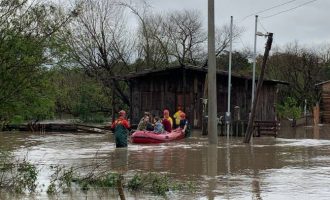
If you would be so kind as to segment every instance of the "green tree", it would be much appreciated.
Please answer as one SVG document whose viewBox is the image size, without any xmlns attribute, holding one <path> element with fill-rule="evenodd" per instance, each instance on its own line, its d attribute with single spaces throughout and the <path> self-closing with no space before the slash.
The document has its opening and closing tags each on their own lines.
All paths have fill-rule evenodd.
<svg viewBox="0 0 330 200">
<path fill-rule="evenodd" d="M 247 74 L 251 68 L 250 67 L 251 65 L 248 60 L 248 55 L 246 55 L 240 52 L 235 51 L 235 52 L 232 53 L 232 68 L 233 72 L 244 74 Z M 222 54 L 220 54 L 217 58 L 217 69 L 226 70 L 228 70 L 229 62 L 229 52 L 227 51 Z"/>
<path fill-rule="evenodd" d="M 268 63 L 267 73 L 267 77 L 273 79 L 286 81 L 290 83 L 290 87 L 284 86 L 286 87 L 281 88 L 279 97 L 281 98 L 280 101 L 284 102 L 284 97 L 289 96 L 293 98 L 300 105 L 304 104 L 305 99 L 307 99 L 309 109 L 310 107 L 318 101 L 318 95 L 315 89 L 315 85 L 325 76 L 321 74 L 324 72 L 324 65 L 321 61 L 318 54 L 313 50 L 300 47 L 297 43 L 287 45 L 284 50 L 278 50 L 274 52 L 272 56 L 270 56 Z"/>
<path fill-rule="evenodd" d="M 102 83 L 99 81 L 86 75 L 83 69 L 76 67 L 70 68 L 53 68 L 51 81 L 54 85 L 56 97 L 55 101 L 56 107 L 56 114 L 61 117 L 65 114 L 69 114 L 75 117 L 77 117 L 84 121 L 101 121 L 110 114 L 112 110 L 110 109 L 112 100 L 111 98 L 108 98 L 108 88 L 103 87 Z"/>
<path fill-rule="evenodd" d="M 71 12 L 66 14 L 58 7 L 51 4 L 46 4 L 42 3 L 32 4 L 27 0 L 5 0 L 0 2 L 0 121 L 2 124 L 7 123 L 16 119 L 33 120 L 38 120 L 52 116 L 54 108 L 54 101 L 52 93 L 52 89 L 48 80 L 48 68 L 52 63 L 52 49 L 54 49 L 54 39 L 58 30 L 75 15 Z"/>
</svg>

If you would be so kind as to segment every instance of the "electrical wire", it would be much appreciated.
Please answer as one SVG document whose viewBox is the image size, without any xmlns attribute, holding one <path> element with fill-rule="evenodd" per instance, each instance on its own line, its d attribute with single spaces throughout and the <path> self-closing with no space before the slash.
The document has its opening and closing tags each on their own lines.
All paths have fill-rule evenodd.
<svg viewBox="0 0 330 200">
<path fill-rule="evenodd" d="M 299 5 L 286 10 L 267 16 L 263 17 L 260 18 L 264 19 L 279 15 L 280 14 L 291 11 L 306 5 L 312 3 L 316 1 L 319 1 L 317 0 L 313 0 L 309 1 Z"/>
<path fill-rule="evenodd" d="M 261 22 L 261 20 L 258 20 L 258 22 L 263 30 L 266 32 L 270 32 L 268 31 L 267 30 Z"/>
<path fill-rule="evenodd" d="M 272 7 L 264 9 L 265 10 L 261 10 L 249 15 L 245 16 L 240 22 L 241 22 L 248 18 L 252 16 L 266 12 L 275 8 L 277 8 L 291 3 L 295 1 L 298 1 L 296 0 L 292 0 L 290 1 L 276 5 Z"/>
<path fill-rule="evenodd" d="M 249 49 L 245 44 L 242 39 L 241 36 L 238 35 L 238 37 L 240 41 L 240 42 L 242 45 L 244 49 Z"/>
</svg>

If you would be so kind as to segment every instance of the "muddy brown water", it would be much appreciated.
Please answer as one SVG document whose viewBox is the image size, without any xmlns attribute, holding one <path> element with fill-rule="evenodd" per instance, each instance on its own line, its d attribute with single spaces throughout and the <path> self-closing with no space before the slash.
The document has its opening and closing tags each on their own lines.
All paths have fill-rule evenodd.
<svg viewBox="0 0 330 200">
<path fill-rule="evenodd" d="M 288 128 L 282 130 L 278 138 L 270 137 L 253 138 L 252 144 L 243 144 L 241 137 L 219 137 L 219 144 L 215 146 L 209 146 L 207 137 L 201 135 L 199 131 L 194 131 L 191 138 L 169 143 L 149 145 L 129 144 L 128 149 L 116 149 L 111 134 L 92 134 L 52 133 L 40 134 L 5 132 L 0 133 L 0 149 L 10 151 L 19 159 L 25 158 L 39 167 L 38 190 L 37 194 L 22 196 L 13 196 L 3 191 L 0 195 L 0 199 L 52 199 L 45 192 L 49 183 L 51 165 L 64 165 L 70 167 L 87 166 L 81 170 L 86 170 L 95 163 L 102 163 L 102 167 L 130 174 L 137 172 L 168 172 L 172 179 L 183 182 L 188 181 L 194 182 L 197 190 L 193 192 L 181 191 L 169 191 L 166 198 L 171 199 L 297 199 L 330 199 L 330 127 L 323 126 L 317 129 L 310 127 L 301 127 L 297 129 Z M 116 190 L 99 193 L 89 192 L 85 194 L 77 190 L 69 194 L 62 194 L 55 199 L 119 199 Z M 126 199 L 162 199 L 165 198 L 147 193 L 133 193 L 125 190 Z"/>
</svg>

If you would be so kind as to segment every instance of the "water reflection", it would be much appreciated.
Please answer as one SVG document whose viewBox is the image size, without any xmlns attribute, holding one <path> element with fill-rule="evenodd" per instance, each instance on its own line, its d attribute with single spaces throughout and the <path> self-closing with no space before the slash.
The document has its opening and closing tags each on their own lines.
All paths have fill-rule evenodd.
<svg viewBox="0 0 330 200">
<path fill-rule="evenodd" d="M 318 124 L 317 126 L 313 126 L 307 125 L 309 126 L 300 125 L 296 127 L 292 127 L 288 124 L 285 121 L 283 125 L 281 123 L 281 128 L 279 132 L 279 137 L 282 138 L 294 138 L 298 139 L 302 138 L 317 139 L 325 139 L 330 140 L 330 135 L 329 133 L 330 129 L 330 125 L 328 124 Z"/>
<path fill-rule="evenodd" d="M 313 129 L 313 137 L 314 135 L 313 139 L 320 139 L 320 128 L 317 124 L 317 126 L 314 126 Z"/>
<path fill-rule="evenodd" d="M 212 144 L 207 147 L 207 175 L 209 176 L 208 181 L 208 199 L 212 200 L 216 197 L 215 196 L 214 190 L 215 190 L 217 185 L 217 181 L 216 177 L 218 174 L 218 150 L 217 145 Z"/>
<path fill-rule="evenodd" d="M 110 164 L 112 167 L 112 169 L 116 169 L 118 171 L 122 173 L 122 172 L 126 172 L 128 169 L 128 152 L 127 148 L 116 148 L 113 153 L 112 158 L 110 161 L 111 162 Z"/>
<path fill-rule="evenodd" d="M 28 151 L 28 159 L 35 163 L 42 164 L 41 176 L 39 180 L 40 184 L 45 183 L 49 176 L 48 165 L 59 163 L 69 166 L 86 166 L 102 162 L 105 168 L 125 173 L 134 171 L 151 172 L 168 172 L 172 178 L 182 181 L 194 181 L 198 187 L 195 193 L 184 193 L 172 198 L 175 199 L 264 199 L 292 199 L 296 198 L 307 199 L 330 199 L 330 193 L 328 187 L 330 180 L 330 140 L 324 140 L 325 136 L 324 127 L 320 127 L 318 131 L 313 128 L 304 129 L 304 132 L 289 133 L 284 139 L 269 137 L 254 138 L 253 144 L 247 145 L 242 143 L 242 138 L 230 137 L 220 137 L 217 146 L 209 145 L 206 137 L 193 133 L 194 137 L 172 143 L 145 145 L 130 144 L 128 148 L 116 149 L 113 143 L 112 135 L 72 134 L 48 134 L 42 135 L 26 134 L 0 133 L 0 147 L 11 151 L 19 157 L 24 157 Z M 127 191 L 127 196 L 133 199 L 153 199 L 151 194 L 142 194 L 138 197 Z M 116 198 L 116 193 L 110 194 L 106 193 L 100 198 L 107 199 Z M 308 139 L 296 139 L 300 135 L 306 135 Z M 8 194 L 1 193 L 2 198 Z"/>
<path fill-rule="evenodd" d="M 261 196 L 260 187 L 260 181 L 259 179 L 255 177 L 252 181 L 252 199 L 261 200 L 262 200 Z"/>
<path fill-rule="evenodd" d="M 230 137 L 227 137 L 226 146 L 226 159 L 227 171 L 227 175 L 229 181 L 231 179 L 230 160 Z M 226 183 L 226 199 L 229 199 L 229 197 L 230 191 L 229 193 L 230 185 L 228 180 Z"/>
<path fill-rule="evenodd" d="M 230 140 L 231 139 L 227 138 L 226 149 L 226 159 L 227 163 L 226 161 L 227 165 L 227 173 L 229 177 L 230 175 L 230 170 L 231 172 L 230 167 Z"/>
<path fill-rule="evenodd" d="M 207 148 L 207 167 L 208 165 L 207 175 L 213 178 L 218 175 L 218 156 L 218 150 L 217 145 L 209 145 Z"/>
</svg>

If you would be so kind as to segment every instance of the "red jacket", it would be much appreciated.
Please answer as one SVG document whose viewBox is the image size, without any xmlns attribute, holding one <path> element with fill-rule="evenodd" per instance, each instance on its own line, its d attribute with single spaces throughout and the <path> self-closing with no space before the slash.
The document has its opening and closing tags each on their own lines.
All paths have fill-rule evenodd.
<svg viewBox="0 0 330 200">
<path fill-rule="evenodd" d="M 129 123 L 125 118 L 121 117 L 120 117 L 116 120 L 114 120 L 116 121 L 112 124 L 111 129 L 113 129 L 117 126 L 116 125 L 120 124 L 124 126 L 125 128 L 129 129 L 130 127 Z"/>
<path fill-rule="evenodd" d="M 164 127 L 164 130 L 168 132 L 171 132 L 172 131 L 172 127 L 171 123 L 168 119 L 164 119 L 163 118 L 162 123 Z"/>
</svg>

